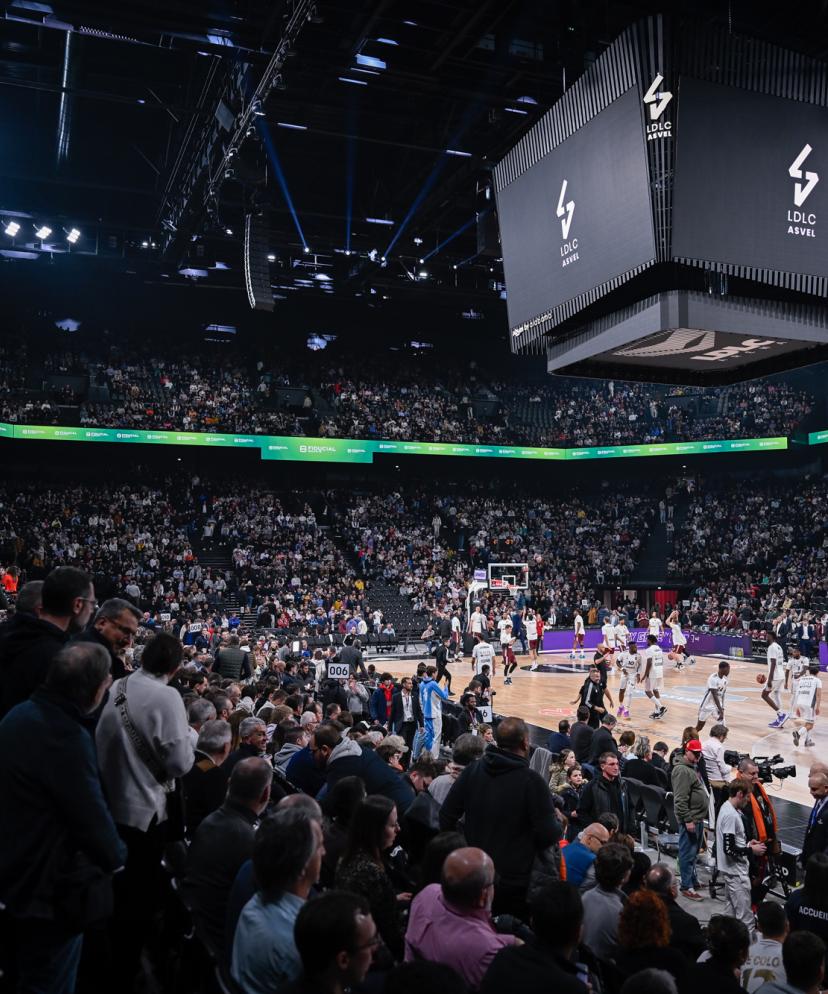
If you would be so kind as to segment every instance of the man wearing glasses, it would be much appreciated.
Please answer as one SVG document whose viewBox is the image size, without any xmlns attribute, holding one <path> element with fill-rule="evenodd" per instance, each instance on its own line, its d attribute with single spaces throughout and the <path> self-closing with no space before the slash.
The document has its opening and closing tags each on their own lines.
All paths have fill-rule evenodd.
<svg viewBox="0 0 828 994">
<path fill-rule="evenodd" d="M 142 616 L 140 610 L 127 600 L 119 598 L 111 598 L 103 603 L 98 610 L 93 622 L 75 639 L 79 641 L 92 642 L 102 645 L 110 654 L 113 681 L 122 678 L 133 668 L 126 660 L 127 649 L 132 647 Z"/>
</svg>

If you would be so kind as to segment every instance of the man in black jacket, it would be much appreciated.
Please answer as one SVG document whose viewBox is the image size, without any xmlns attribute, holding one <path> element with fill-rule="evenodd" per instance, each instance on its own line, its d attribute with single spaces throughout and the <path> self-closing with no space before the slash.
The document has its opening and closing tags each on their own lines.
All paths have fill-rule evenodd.
<svg viewBox="0 0 828 994">
<path fill-rule="evenodd" d="M 571 726 L 569 734 L 572 748 L 578 763 L 582 764 L 589 759 L 591 742 L 595 731 L 588 722 L 590 715 L 589 709 L 585 706 L 580 706 L 577 711 L 577 721 Z"/>
<path fill-rule="evenodd" d="M 82 865 L 107 875 L 123 866 L 127 855 L 103 796 L 94 742 L 83 720 L 99 706 L 111 682 L 109 657 L 102 648 L 90 645 L 71 645 L 61 650 L 52 661 L 46 681 L 30 698 L 14 708 L 0 724 L 0 900 L 7 908 L 7 937 L 17 961 L 19 990 L 31 991 L 74 990 L 85 927 L 94 921 L 83 899 L 84 887 L 79 874 Z M 99 896 L 98 911 L 104 917 L 108 912 L 105 898 L 106 880 L 104 876 L 95 892 Z"/>
<path fill-rule="evenodd" d="M 259 817 L 268 805 L 272 778 L 272 769 L 268 761 L 262 758 L 248 758 L 239 762 L 233 770 L 228 787 L 227 798 L 222 806 L 204 819 L 196 833 L 187 855 L 187 864 L 183 889 L 186 899 L 193 905 L 195 925 L 209 952 L 221 961 L 224 950 L 227 901 L 238 870 L 252 855 L 256 827 Z"/>
<path fill-rule="evenodd" d="M 625 784 L 620 776 L 620 765 L 618 755 L 610 750 L 598 756 L 599 773 L 583 788 L 578 807 L 578 817 L 581 824 L 587 825 L 598 820 L 603 813 L 610 812 L 618 817 L 622 834 L 634 831 L 634 814 L 631 810 Z"/>
<path fill-rule="evenodd" d="M 698 919 L 680 907 L 676 900 L 678 895 L 678 884 L 672 871 L 665 863 L 657 863 L 647 873 L 645 880 L 647 888 L 660 897 L 666 906 L 671 930 L 670 945 L 685 955 L 689 963 L 695 962 L 706 949 L 706 942 Z"/>
<path fill-rule="evenodd" d="M 137 633 L 142 616 L 141 611 L 129 601 L 119 598 L 112 598 L 105 601 L 98 610 L 91 625 L 75 637 L 76 642 L 91 642 L 103 646 L 110 654 L 113 681 L 123 678 L 128 672 L 124 660 L 124 654 L 132 644 Z"/>
<path fill-rule="evenodd" d="M 531 901 L 531 922 L 535 941 L 522 945 L 508 946 L 496 954 L 481 984 L 480 994 L 500 994 L 504 991 L 554 991 L 558 994 L 585 994 L 587 988 L 579 975 L 576 955 L 583 928 L 584 912 L 580 894 L 576 888 L 564 881 L 554 880 L 546 883 L 533 895 Z"/>
<path fill-rule="evenodd" d="M 494 898 L 495 913 L 509 912 L 527 920 L 526 893 L 535 856 L 557 843 L 562 833 L 548 786 L 541 776 L 528 767 L 529 735 L 525 722 L 518 718 L 510 717 L 502 719 L 495 732 L 497 747 L 487 749 L 482 758 L 464 769 L 452 787 L 440 811 L 440 827 L 442 831 L 455 830 L 461 818 L 465 818 L 463 830 L 469 846 L 482 848 L 491 856 L 498 868 L 500 879 Z"/>
<path fill-rule="evenodd" d="M 597 765 L 598 757 L 607 752 L 613 752 L 618 754 L 618 747 L 612 733 L 617 723 L 616 717 L 607 711 L 601 718 L 601 724 L 592 737 L 588 762 L 593 766 Z"/>
<path fill-rule="evenodd" d="M 194 766 L 182 777 L 186 829 L 190 838 L 204 819 L 218 809 L 225 800 L 230 771 L 223 765 L 229 753 L 232 739 L 232 731 L 228 721 L 214 719 L 205 722 L 200 731 L 196 745 Z"/>
<path fill-rule="evenodd" d="M 44 581 L 41 593 L 41 606 L 37 616 L 19 610 L 5 628 L 4 635 L 0 642 L 0 718 L 17 704 L 25 700 L 43 683 L 51 662 L 73 634 L 81 630 L 87 623 L 95 607 L 94 590 L 90 575 L 73 567 L 59 567 L 51 572 Z"/>
<path fill-rule="evenodd" d="M 409 750 L 405 757 L 410 757 L 414 739 L 417 729 L 424 726 L 422 711 L 418 694 L 414 693 L 412 678 L 404 677 L 400 682 L 400 688 L 393 693 L 391 707 L 390 722 L 392 733 L 402 736 Z"/>
</svg>

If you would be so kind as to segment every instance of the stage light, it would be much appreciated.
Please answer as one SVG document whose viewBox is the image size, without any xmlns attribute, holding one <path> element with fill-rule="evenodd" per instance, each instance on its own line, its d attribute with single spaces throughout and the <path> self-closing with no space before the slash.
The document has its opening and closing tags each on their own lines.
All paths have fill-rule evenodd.
<svg viewBox="0 0 828 994">
<path fill-rule="evenodd" d="M 270 262 L 275 262 L 276 260 L 276 255 L 271 253 L 267 255 L 267 260 Z"/>
<path fill-rule="evenodd" d="M 385 70 L 387 66 L 386 62 L 376 57 L 358 53 L 356 56 L 356 61 L 357 65 L 380 70 Z"/>
<path fill-rule="evenodd" d="M 419 261 L 419 262 L 421 265 L 424 264 L 425 260 L 424 258 L 420 258 Z"/>
<path fill-rule="evenodd" d="M 81 233 L 78 228 L 73 227 L 68 233 L 66 237 L 67 242 L 71 244 L 76 244 L 80 237 Z"/>
<path fill-rule="evenodd" d="M 330 282 L 331 278 L 330 276 L 324 273 L 317 273 L 313 276 L 317 281 L 324 282 Z"/>
<path fill-rule="evenodd" d="M 504 107 L 504 111 L 514 114 L 526 116 L 528 113 L 528 111 L 518 108 L 508 107 Z"/>
<path fill-rule="evenodd" d="M 429 274 L 426 270 L 420 270 L 418 273 L 418 277 L 422 279 L 423 279 L 427 278 Z"/>
<path fill-rule="evenodd" d="M 413 241 L 416 246 L 423 244 L 423 239 L 419 237 L 414 237 Z"/>
<path fill-rule="evenodd" d="M 229 236 L 233 236 L 233 229 L 229 227 L 225 227 L 225 234 Z"/>
<path fill-rule="evenodd" d="M 365 220 L 368 223 L 387 226 L 392 226 L 396 223 L 392 220 L 382 218 L 370 217 L 366 217 Z"/>
<path fill-rule="evenodd" d="M 343 82 L 356 85 L 367 86 L 367 82 L 362 80 L 357 80 L 349 77 L 345 77 L 339 76 L 338 79 Z"/>
<path fill-rule="evenodd" d="M 305 245 L 302 251 L 306 254 L 310 254 L 311 250 L 309 246 Z"/>
<path fill-rule="evenodd" d="M 14 221 L 9 221 L 6 226 L 4 230 L 5 234 L 10 237 L 15 237 L 20 230 L 20 224 Z"/>
<path fill-rule="evenodd" d="M 381 263 L 384 264 L 387 262 L 387 259 L 385 255 L 384 255 L 382 256 L 381 257 Z"/>
<path fill-rule="evenodd" d="M 285 129 L 306 131 L 308 130 L 307 126 L 286 122 L 277 122 L 277 127 Z"/>
<path fill-rule="evenodd" d="M 472 153 L 460 150 L 450 149 L 446 149 L 444 154 L 457 157 L 472 157 Z"/>
<path fill-rule="evenodd" d="M 398 46 L 398 42 L 389 38 L 381 37 L 376 39 L 377 44 L 378 43 L 396 47 Z"/>
<path fill-rule="evenodd" d="M 149 242 L 145 240 L 141 242 L 141 246 L 143 250 L 149 248 Z"/>
<path fill-rule="evenodd" d="M 35 237 L 42 241 L 49 237 L 52 233 L 52 229 L 45 225 L 43 225 L 35 231 Z"/>
</svg>

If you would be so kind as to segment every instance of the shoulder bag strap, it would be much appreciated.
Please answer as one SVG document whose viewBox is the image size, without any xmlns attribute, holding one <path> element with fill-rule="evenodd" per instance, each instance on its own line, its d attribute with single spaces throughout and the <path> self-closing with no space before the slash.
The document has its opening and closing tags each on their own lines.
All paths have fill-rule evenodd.
<svg viewBox="0 0 828 994">
<path fill-rule="evenodd" d="M 125 731 L 139 757 L 159 784 L 168 789 L 172 789 L 172 782 L 159 758 L 146 740 L 134 725 L 129 712 L 127 700 L 127 691 L 128 677 L 119 679 L 116 689 L 114 704 L 122 722 Z"/>
</svg>

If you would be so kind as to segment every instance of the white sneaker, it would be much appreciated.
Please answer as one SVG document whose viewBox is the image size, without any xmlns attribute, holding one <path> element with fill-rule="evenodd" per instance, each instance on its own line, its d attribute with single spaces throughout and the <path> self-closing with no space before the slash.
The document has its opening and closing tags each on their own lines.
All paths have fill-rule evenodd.
<svg viewBox="0 0 828 994">
<path fill-rule="evenodd" d="M 538 663 L 533 663 L 530 667 L 530 672 L 535 672 L 538 668 Z"/>
<path fill-rule="evenodd" d="M 808 736 L 805 740 L 805 746 L 815 746 L 816 743 L 812 737 Z"/>
</svg>

